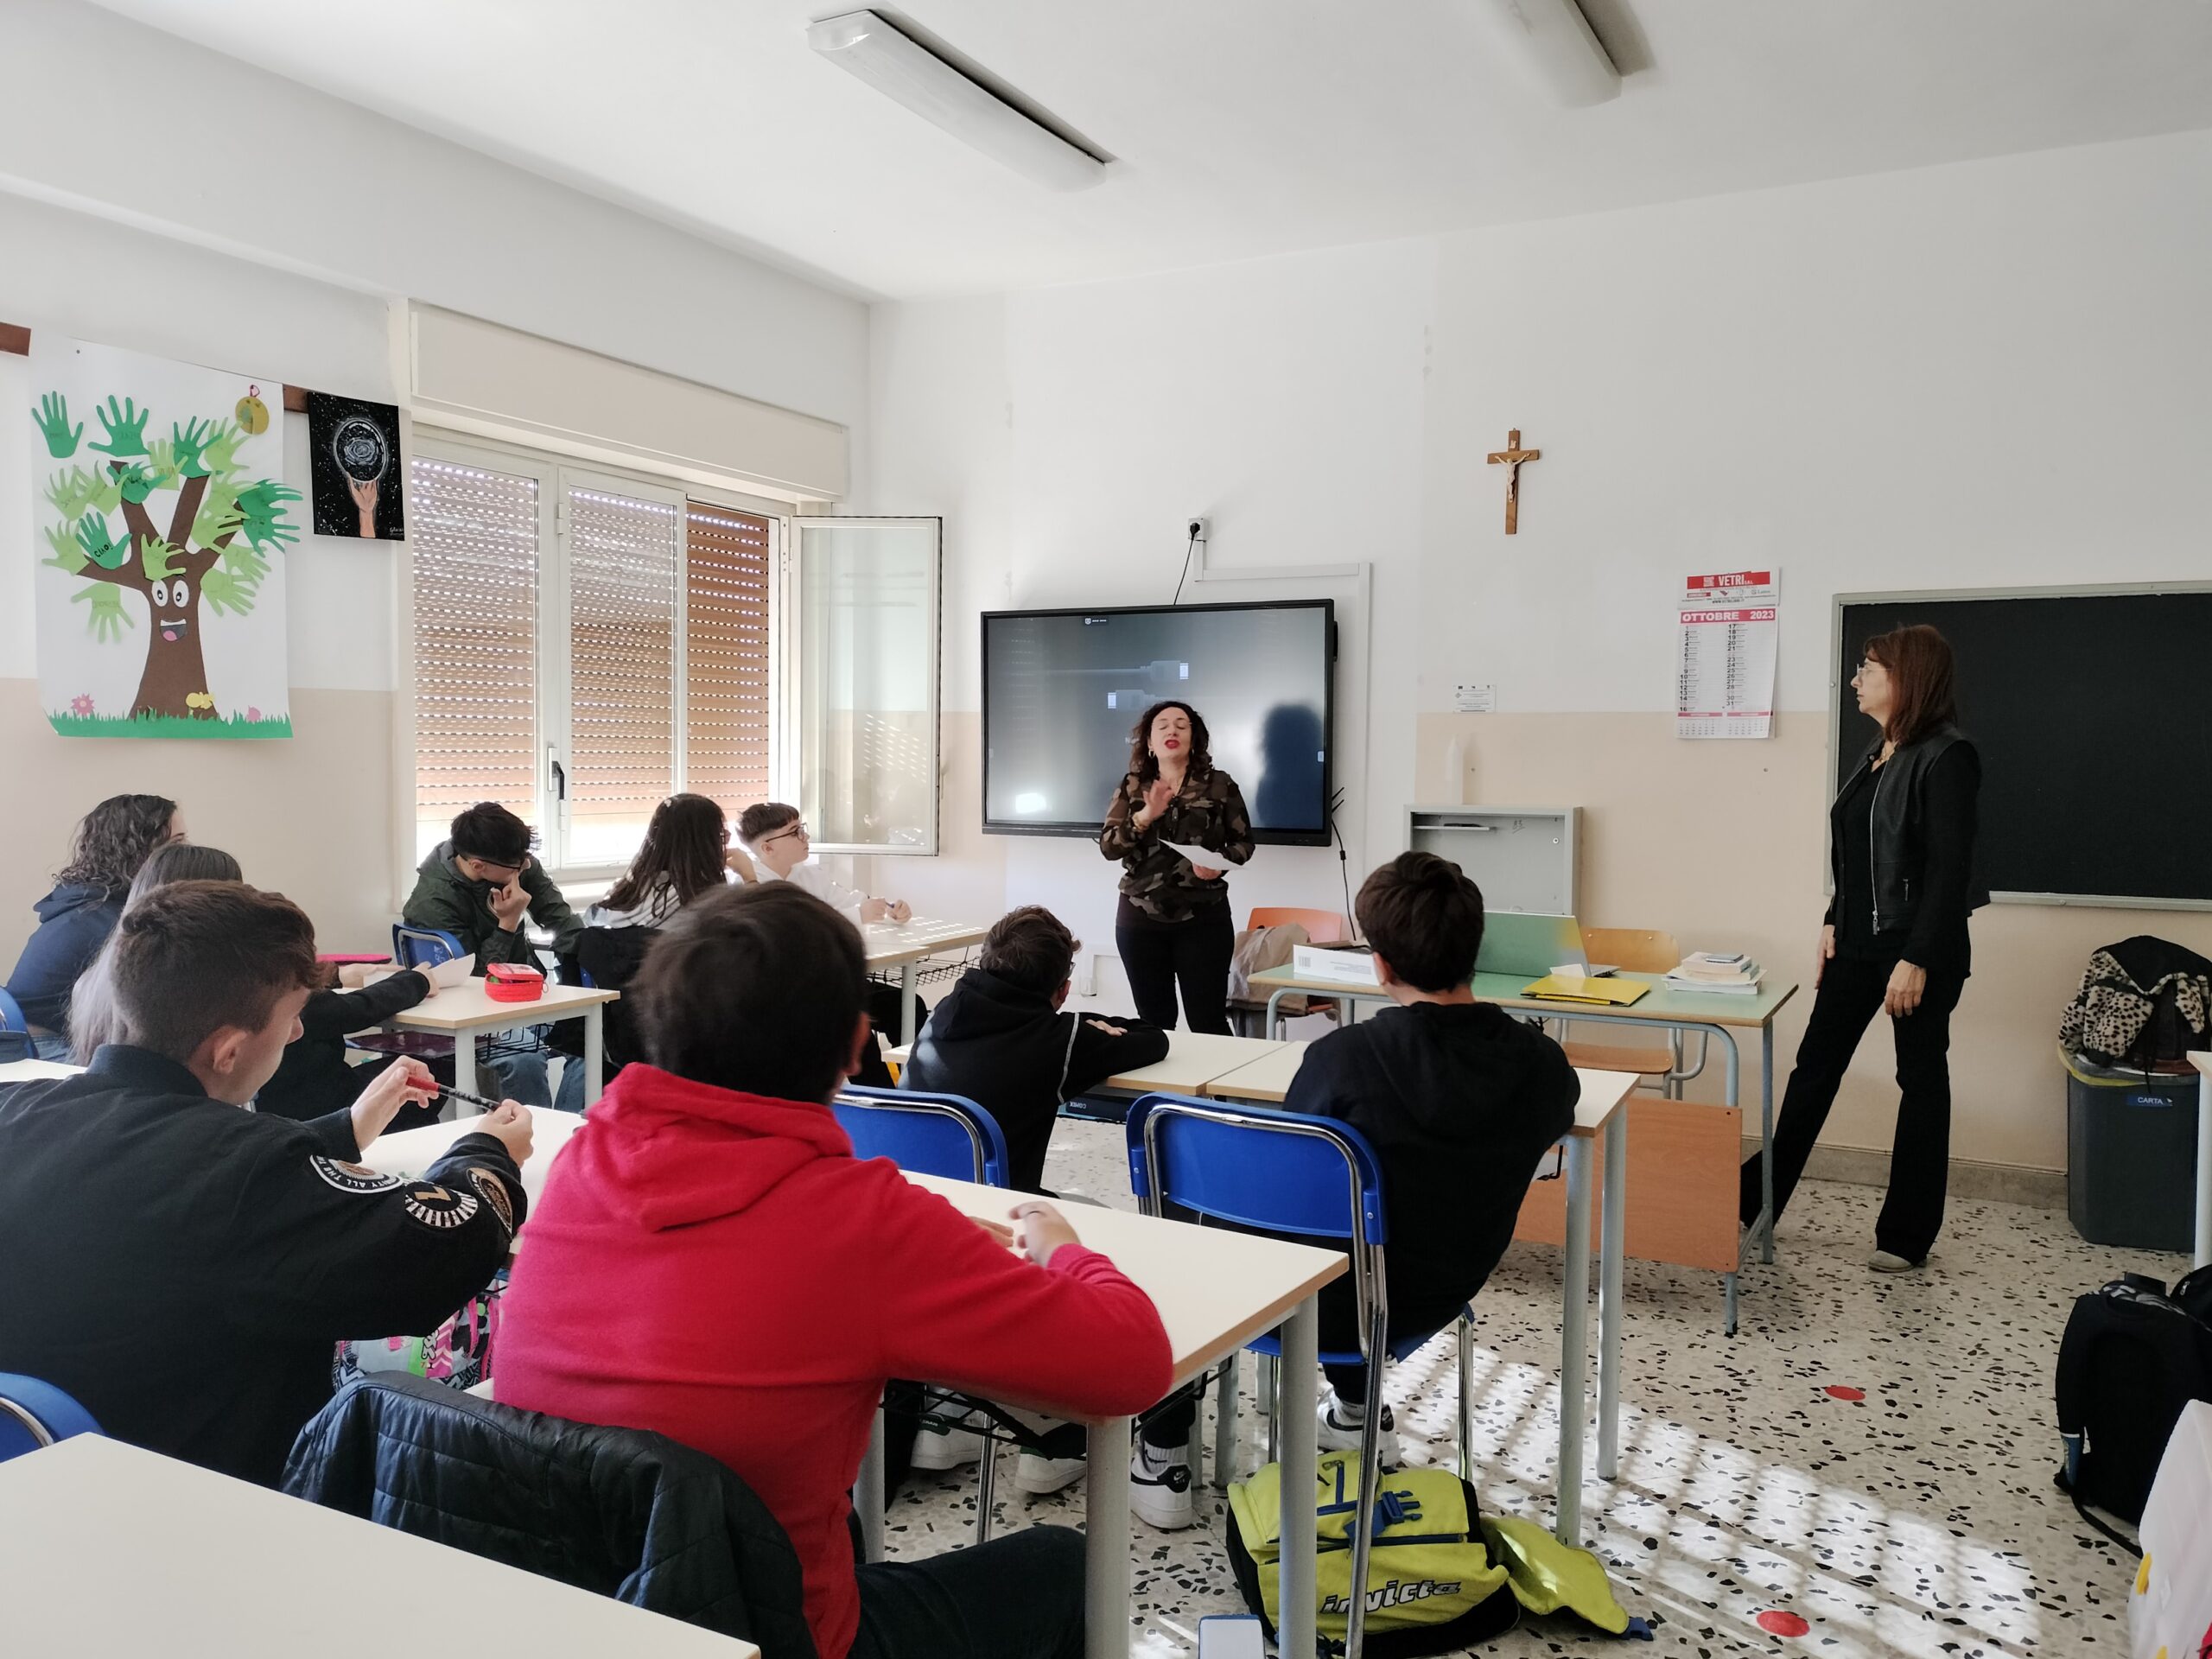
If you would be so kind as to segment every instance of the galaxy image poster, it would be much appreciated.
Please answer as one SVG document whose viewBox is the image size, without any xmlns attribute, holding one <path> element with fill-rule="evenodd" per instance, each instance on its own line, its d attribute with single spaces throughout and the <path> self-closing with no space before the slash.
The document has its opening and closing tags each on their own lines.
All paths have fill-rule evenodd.
<svg viewBox="0 0 2212 1659">
<path fill-rule="evenodd" d="M 370 539 L 400 540 L 405 535 L 398 411 L 393 405 L 311 391 L 307 396 L 313 525 L 317 535 Z"/>
</svg>

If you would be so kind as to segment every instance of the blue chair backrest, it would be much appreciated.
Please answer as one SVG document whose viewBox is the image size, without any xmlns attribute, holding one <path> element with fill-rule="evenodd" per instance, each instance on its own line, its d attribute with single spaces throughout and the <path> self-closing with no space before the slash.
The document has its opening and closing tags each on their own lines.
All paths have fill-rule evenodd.
<svg viewBox="0 0 2212 1659">
<path fill-rule="evenodd" d="M 456 959 L 467 954 L 457 937 L 442 930 L 396 922 L 392 929 L 395 959 L 401 968 L 415 968 Z"/>
<path fill-rule="evenodd" d="M 17 1001 L 3 988 L 0 988 L 0 1056 L 32 1058 L 33 1047 L 28 1019 Z"/>
<path fill-rule="evenodd" d="M 1376 1154 L 1358 1130 L 1333 1119 L 1156 1094 L 1137 1100 L 1124 1125 L 1134 1193 L 1154 1214 L 1164 1204 L 1272 1233 L 1363 1241 L 1372 1248 L 1387 1243 L 1382 1176 Z"/>
<path fill-rule="evenodd" d="M 101 1433 L 100 1427 L 90 1413 L 63 1390 L 42 1381 L 17 1374 L 0 1373 L 0 1462 L 80 1433 Z"/>
<path fill-rule="evenodd" d="M 1009 1185 L 1009 1160 L 1002 1131 L 994 1117 L 976 1103 L 958 1096 L 848 1085 L 832 1104 L 839 1121 L 852 1140 L 858 1157 L 887 1157 L 903 1170 L 997 1186 Z"/>
</svg>

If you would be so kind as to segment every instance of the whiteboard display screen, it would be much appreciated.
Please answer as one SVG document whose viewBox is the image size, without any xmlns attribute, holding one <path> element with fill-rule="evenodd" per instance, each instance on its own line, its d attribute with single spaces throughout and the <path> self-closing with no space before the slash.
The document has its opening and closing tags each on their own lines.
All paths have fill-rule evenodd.
<svg viewBox="0 0 2212 1659">
<path fill-rule="evenodd" d="M 1130 759 L 1133 729 L 1147 709 L 1163 699 L 1187 702 L 1207 722 L 1214 765 L 1236 779 L 1261 842 L 1322 845 L 1328 842 L 1332 745 L 1333 601 L 1325 600 L 1285 604 L 986 613 L 982 618 L 985 830 L 996 833 L 1096 836 Z"/>
</svg>

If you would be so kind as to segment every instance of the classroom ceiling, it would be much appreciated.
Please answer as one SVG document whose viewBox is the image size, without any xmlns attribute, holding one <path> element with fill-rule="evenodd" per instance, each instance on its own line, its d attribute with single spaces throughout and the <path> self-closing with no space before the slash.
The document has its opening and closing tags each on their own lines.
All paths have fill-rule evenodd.
<svg viewBox="0 0 2212 1659">
<path fill-rule="evenodd" d="M 1001 168 L 810 52 L 805 24 L 853 7 L 825 0 L 378 0 L 372 15 L 353 0 L 102 0 L 106 8 L 868 296 L 914 296 L 1087 280 L 2212 126 L 2212 6 L 2199 0 L 1585 0 L 1585 10 L 1627 76 L 1620 99 L 1591 109 L 1560 110 L 1531 92 L 1465 0 L 909 0 L 887 7 L 974 60 L 1116 159 L 1103 184 L 1058 195 Z"/>
</svg>

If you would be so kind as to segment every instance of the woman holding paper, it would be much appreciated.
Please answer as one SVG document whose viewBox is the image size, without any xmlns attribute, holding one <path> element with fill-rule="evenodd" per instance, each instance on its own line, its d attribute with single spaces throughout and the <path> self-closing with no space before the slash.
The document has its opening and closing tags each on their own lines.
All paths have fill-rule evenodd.
<svg viewBox="0 0 2212 1659">
<path fill-rule="evenodd" d="M 1205 722 L 1189 704 L 1170 701 L 1153 704 L 1133 728 L 1129 768 L 1110 806 L 1099 842 L 1103 855 L 1123 863 L 1115 935 L 1140 1018 L 1166 1029 L 1175 1026 L 1179 985 L 1185 1024 L 1191 1031 L 1228 1034 L 1227 988 L 1235 935 L 1224 873 L 1249 861 L 1255 844 L 1249 817 L 1235 779 L 1212 765 Z"/>
</svg>

